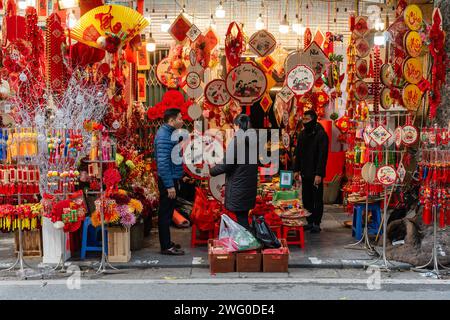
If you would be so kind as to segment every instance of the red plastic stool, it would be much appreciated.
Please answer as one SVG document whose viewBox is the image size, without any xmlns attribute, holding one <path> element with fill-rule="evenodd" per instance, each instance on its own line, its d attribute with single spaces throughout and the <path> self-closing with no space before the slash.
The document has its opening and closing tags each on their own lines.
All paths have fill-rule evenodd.
<svg viewBox="0 0 450 320">
<path fill-rule="evenodd" d="M 299 245 L 301 249 L 302 248 L 305 248 L 304 235 L 304 230 L 303 226 L 287 226 L 283 225 L 282 228 L 282 238 L 286 239 L 288 245 Z M 290 230 L 294 230 L 296 232 L 296 236 L 288 238 L 288 234 Z"/>
<path fill-rule="evenodd" d="M 278 239 L 281 239 L 282 237 L 282 226 L 280 225 L 276 225 L 274 226 L 269 226 L 271 230 L 275 233 Z"/>
<path fill-rule="evenodd" d="M 197 245 L 206 244 L 208 243 L 208 239 L 203 240 L 198 237 L 197 232 L 197 228 L 195 224 L 192 225 L 191 234 L 191 248 L 193 248 L 197 246 Z M 214 230 L 209 230 L 204 232 L 208 232 L 208 238 L 212 239 L 213 237 L 214 239 Z"/>
</svg>

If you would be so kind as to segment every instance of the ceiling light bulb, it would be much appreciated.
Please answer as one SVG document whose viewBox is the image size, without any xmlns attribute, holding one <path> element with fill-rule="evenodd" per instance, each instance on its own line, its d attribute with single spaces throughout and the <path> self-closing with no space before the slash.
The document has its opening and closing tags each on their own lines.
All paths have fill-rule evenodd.
<svg viewBox="0 0 450 320">
<path fill-rule="evenodd" d="M 225 18 L 225 14 L 226 14 L 224 9 L 222 5 L 222 1 L 220 1 L 220 2 L 216 9 L 215 14 L 217 18 Z"/>
<path fill-rule="evenodd" d="M 376 32 L 374 36 L 374 44 L 378 46 L 383 46 L 385 43 L 385 38 L 384 33 L 379 31 L 380 32 Z"/>
<path fill-rule="evenodd" d="M 152 33 L 150 33 L 148 40 L 147 38 L 146 50 L 149 52 L 154 52 L 156 49 L 156 43 L 152 36 Z"/>
<path fill-rule="evenodd" d="M 170 28 L 170 22 L 167 17 L 167 15 L 165 15 L 165 19 L 161 24 L 161 31 L 164 32 L 168 32 Z"/>
<path fill-rule="evenodd" d="M 264 29 L 265 25 L 262 17 L 262 14 L 259 14 L 259 16 L 256 21 L 255 24 L 255 26 L 256 30 L 260 30 Z"/>
<path fill-rule="evenodd" d="M 283 34 L 287 34 L 289 31 L 289 24 L 287 20 L 287 13 L 286 15 L 285 13 L 284 18 L 281 22 L 279 26 L 279 32 Z"/>
<path fill-rule="evenodd" d="M 295 22 L 294 22 L 292 26 L 292 30 L 297 34 L 303 36 L 305 31 L 305 28 L 301 22 L 303 20 L 299 19 L 298 20 L 298 15 L 296 16 L 297 18 Z"/>
</svg>

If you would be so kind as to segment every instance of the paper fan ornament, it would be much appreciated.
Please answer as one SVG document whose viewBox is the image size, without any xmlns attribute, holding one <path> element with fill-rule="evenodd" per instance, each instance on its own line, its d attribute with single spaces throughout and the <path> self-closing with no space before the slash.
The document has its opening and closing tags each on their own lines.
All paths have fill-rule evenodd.
<svg viewBox="0 0 450 320">
<path fill-rule="evenodd" d="M 119 5 L 104 5 L 93 9 L 82 16 L 70 33 L 70 37 L 78 41 L 93 47 L 104 49 L 109 52 L 114 53 L 122 46 L 141 33 L 144 28 L 148 26 L 148 21 L 139 13 L 131 8 Z"/>
</svg>

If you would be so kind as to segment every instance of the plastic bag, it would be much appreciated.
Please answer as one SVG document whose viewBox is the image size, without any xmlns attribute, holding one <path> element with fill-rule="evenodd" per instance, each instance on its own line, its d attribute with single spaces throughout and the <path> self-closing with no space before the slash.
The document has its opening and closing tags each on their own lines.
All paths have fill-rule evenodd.
<svg viewBox="0 0 450 320">
<path fill-rule="evenodd" d="M 224 214 L 221 217 L 219 237 L 230 252 L 237 251 L 243 251 L 257 249 L 261 247 L 261 246 L 257 239 L 245 228 L 240 225 L 236 222 L 231 219 L 228 215 Z"/>
<path fill-rule="evenodd" d="M 258 217 L 254 216 L 252 218 L 252 226 L 255 233 L 255 237 L 262 243 L 265 248 L 278 248 L 282 247 L 280 242 L 277 238 L 274 232 L 273 232 L 265 221 L 264 217 L 262 216 Z"/>
</svg>

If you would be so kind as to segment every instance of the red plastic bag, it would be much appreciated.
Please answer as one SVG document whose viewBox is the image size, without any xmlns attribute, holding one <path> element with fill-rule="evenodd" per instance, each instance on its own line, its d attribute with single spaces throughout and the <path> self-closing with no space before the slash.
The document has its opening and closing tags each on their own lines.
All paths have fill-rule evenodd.
<svg viewBox="0 0 450 320">
<path fill-rule="evenodd" d="M 192 210 L 191 217 L 191 223 L 196 225 L 200 231 L 208 231 L 214 229 L 214 215 L 210 214 L 207 206 L 208 202 L 207 197 L 205 191 L 198 187 L 196 189 L 196 194 Z"/>
</svg>

